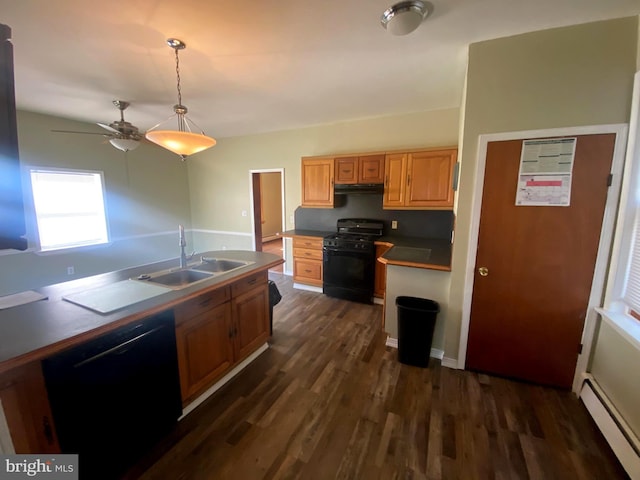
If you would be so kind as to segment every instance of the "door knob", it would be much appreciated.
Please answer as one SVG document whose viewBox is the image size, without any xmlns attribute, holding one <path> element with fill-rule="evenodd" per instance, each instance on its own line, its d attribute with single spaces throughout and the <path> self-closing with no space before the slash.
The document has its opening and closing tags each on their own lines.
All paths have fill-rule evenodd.
<svg viewBox="0 0 640 480">
<path fill-rule="evenodd" d="M 484 267 L 479 267 L 478 270 L 478 274 L 479 272 L 480 276 L 484 276 L 482 277 L 488 276 L 489 273 L 488 268 Z"/>
</svg>

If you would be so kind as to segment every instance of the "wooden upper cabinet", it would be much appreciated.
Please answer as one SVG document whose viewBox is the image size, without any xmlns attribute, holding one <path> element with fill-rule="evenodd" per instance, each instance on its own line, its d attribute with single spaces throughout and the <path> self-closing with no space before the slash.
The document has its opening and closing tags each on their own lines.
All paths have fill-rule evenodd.
<svg viewBox="0 0 640 480">
<path fill-rule="evenodd" d="M 406 181 L 407 161 L 407 153 L 395 153 L 386 156 L 385 167 L 385 175 L 383 205 L 384 208 L 389 208 L 404 207 L 404 202 Z"/>
<path fill-rule="evenodd" d="M 334 207 L 334 158 L 303 158 L 301 167 L 302 189 L 302 206 L 309 207 Z"/>
<path fill-rule="evenodd" d="M 335 182 L 337 184 L 354 184 L 358 183 L 358 157 L 346 157 L 335 159 L 335 171 L 336 175 Z"/>
<path fill-rule="evenodd" d="M 383 183 L 385 154 L 379 154 L 377 155 L 370 155 L 355 157 L 341 157 L 335 159 L 335 167 L 336 173 L 335 184 L 379 184 Z"/>
<path fill-rule="evenodd" d="M 448 209 L 453 207 L 454 195 L 453 183 L 454 171 L 457 158 L 457 148 L 442 150 L 436 150 L 387 155 L 386 163 L 385 192 L 383 204 L 383 208 L 392 209 Z"/>
</svg>

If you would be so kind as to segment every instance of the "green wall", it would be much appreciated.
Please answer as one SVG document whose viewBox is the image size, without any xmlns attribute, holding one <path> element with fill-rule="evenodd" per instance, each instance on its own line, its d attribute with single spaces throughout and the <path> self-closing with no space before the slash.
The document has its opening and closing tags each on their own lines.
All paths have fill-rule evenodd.
<svg viewBox="0 0 640 480">
<path fill-rule="evenodd" d="M 473 44 L 469 47 L 466 99 L 463 109 L 464 113 L 462 153 L 456 227 L 447 329 L 445 333 L 445 356 L 457 359 L 465 289 L 471 287 L 465 285 L 466 267 L 476 170 L 478 135 L 491 133 L 602 124 L 627 123 L 629 119 L 633 79 L 636 68 L 636 48 L 638 36 L 638 17 L 625 18 L 535 32 Z"/>
<path fill-rule="evenodd" d="M 20 111 L 18 115 L 19 148 L 22 167 L 28 240 L 30 248 L 26 252 L 6 251 L 0 252 L 0 295 L 9 294 L 49 284 L 179 256 L 177 227 L 179 223 L 190 226 L 190 210 L 187 166 L 175 156 L 153 145 L 144 144 L 133 151 L 125 153 L 115 149 L 98 135 L 52 133 L 51 129 L 100 132 L 99 126 L 33 113 Z M 41 254 L 34 251 L 36 234 L 28 175 L 28 166 L 33 166 L 97 170 L 104 172 L 108 219 L 112 243 L 108 245 L 55 253 Z M 75 268 L 75 275 L 66 275 L 69 265 Z"/>
</svg>

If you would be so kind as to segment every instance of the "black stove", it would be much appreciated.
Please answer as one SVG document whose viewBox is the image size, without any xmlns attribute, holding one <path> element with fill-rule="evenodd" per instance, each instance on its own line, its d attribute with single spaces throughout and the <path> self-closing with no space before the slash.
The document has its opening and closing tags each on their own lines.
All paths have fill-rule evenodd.
<svg viewBox="0 0 640 480">
<path fill-rule="evenodd" d="M 329 296 L 366 303 L 370 303 L 373 295 L 375 263 L 375 239 L 382 235 L 384 225 L 382 221 L 370 219 L 351 218 L 337 220 L 337 232 L 323 238 L 323 292 Z"/>
</svg>

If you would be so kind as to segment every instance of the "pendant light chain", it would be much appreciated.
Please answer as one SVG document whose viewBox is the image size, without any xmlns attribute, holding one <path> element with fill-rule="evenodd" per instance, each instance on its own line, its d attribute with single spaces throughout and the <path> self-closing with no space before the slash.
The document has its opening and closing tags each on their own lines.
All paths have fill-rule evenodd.
<svg viewBox="0 0 640 480">
<path fill-rule="evenodd" d="M 182 105 L 181 96 L 180 74 L 179 67 L 179 61 L 178 48 L 175 48 L 176 64 L 177 89 L 178 97 L 178 105 Z"/>
</svg>

